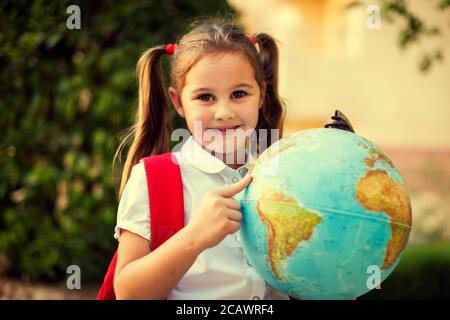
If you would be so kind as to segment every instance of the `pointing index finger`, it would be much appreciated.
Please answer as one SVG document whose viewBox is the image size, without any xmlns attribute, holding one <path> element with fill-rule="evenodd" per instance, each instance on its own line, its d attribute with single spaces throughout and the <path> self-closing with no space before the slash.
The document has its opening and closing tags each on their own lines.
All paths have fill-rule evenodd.
<svg viewBox="0 0 450 320">
<path fill-rule="evenodd" d="M 252 180 L 251 174 L 247 174 L 246 176 L 239 181 L 233 184 L 227 186 L 218 190 L 220 195 L 224 197 L 230 198 L 231 197 L 245 189 Z"/>
</svg>

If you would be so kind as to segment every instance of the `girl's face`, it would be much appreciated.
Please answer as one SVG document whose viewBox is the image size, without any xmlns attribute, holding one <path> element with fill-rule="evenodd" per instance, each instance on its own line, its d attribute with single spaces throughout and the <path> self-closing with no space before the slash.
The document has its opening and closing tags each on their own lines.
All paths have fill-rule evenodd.
<svg viewBox="0 0 450 320">
<path fill-rule="evenodd" d="M 181 97 L 173 87 L 169 87 L 169 95 L 177 111 L 181 116 L 186 118 L 187 126 L 197 142 L 201 145 L 214 153 L 234 153 L 242 148 L 244 140 L 242 138 L 245 131 L 255 129 L 258 121 L 258 111 L 262 106 L 264 97 L 254 76 L 254 70 L 245 57 L 237 53 L 223 53 L 219 54 L 208 54 L 201 58 L 188 72 L 185 79 L 185 85 L 181 93 Z"/>
</svg>

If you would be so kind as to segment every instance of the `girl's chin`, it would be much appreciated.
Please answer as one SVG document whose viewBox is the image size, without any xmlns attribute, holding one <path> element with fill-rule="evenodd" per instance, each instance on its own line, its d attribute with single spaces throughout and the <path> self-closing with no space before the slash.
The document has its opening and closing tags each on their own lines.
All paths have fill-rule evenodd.
<svg viewBox="0 0 450 320">
<path fill-rule="evenodd" d="M 225 154 L 223 155 L 234 153 L 238 150 L 241 150 L 245 148 L 245 141 L 239 141 L 243 139 L 238 139 L 237 137 L 231 138 L 230 140 L 230 138 L 215 140 L 211 142 L 206 142 L 203 144 L 204 148 L 211 152 L 213 152 L 217 154 Z"/>
</svg>

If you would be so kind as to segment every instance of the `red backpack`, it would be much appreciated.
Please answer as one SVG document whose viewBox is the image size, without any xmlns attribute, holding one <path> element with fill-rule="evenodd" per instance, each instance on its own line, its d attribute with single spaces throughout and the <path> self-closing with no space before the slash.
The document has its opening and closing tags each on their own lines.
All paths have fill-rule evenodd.
<svg viewBox="0 0 450 320">
<path fill-rule="evenodd" d="M 177 232 L 184 227 L 184 210 L 183 189 L 180 169 L 175 157 L 170 153 L 163 153 L 165 154 L 151 156 L 143 158 L 147 181 L 150 208 L 151 244 L 151 251 L 153 251 Z M 114 276 L 117 259 L 117 250 L 111 261 L 97 297 L 98 300 L 116 300 L 114 289 Z"/>
</svg>

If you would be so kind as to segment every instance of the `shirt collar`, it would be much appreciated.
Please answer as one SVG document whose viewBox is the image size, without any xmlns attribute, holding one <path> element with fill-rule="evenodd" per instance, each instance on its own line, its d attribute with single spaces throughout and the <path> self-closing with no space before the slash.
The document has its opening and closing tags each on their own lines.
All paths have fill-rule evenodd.
<svg viewBox="0 0 450 320">
<path fill-rule="evenodd" d="M 207 151 L 202 148 L 195 140 L 192 135 L 188 139 L 183 145 L 180 150 L 180 155 L 189 163 L 198 169 L 204 172 L 209 173 L 219 173 L 223 171 L 229 170 L 238 171 L 241 175 L 245 175 L 249 168 L 250 164 L 245 164 L 240 167 L 236 170 L 229 167 L 221 160 L 217 158 Z"/>
</svg>

